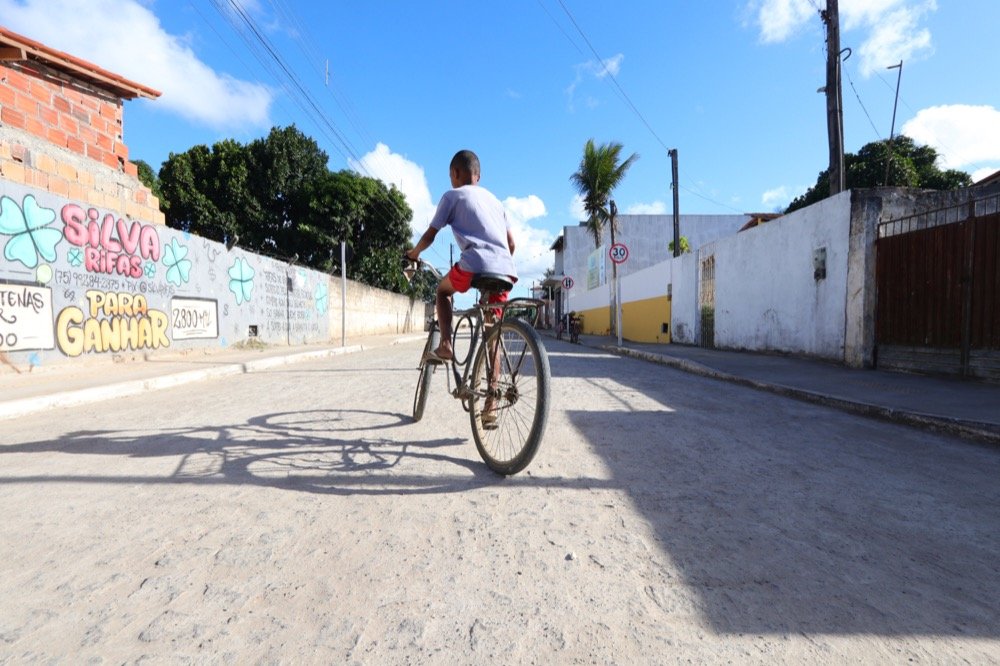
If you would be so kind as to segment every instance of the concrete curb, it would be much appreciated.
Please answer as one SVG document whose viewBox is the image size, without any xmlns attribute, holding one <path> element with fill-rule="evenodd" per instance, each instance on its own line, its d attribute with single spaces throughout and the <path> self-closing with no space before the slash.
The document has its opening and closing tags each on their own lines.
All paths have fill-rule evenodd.
<svg viewBox="0 0 1000 666">
<path fill-rule="evenodd" d="M 948 434 L 1000 446 L 1000 429 L 993 423 L 974 422 L 870 404 L 808 390 L 746 378 L 726 373 L 686 359 L 680 359 L 648 352 L 610 345 L 601 345 L 601 349 L 608 352 L 679 369 L 693 374 L 737 384 L 812 403 L 826 406 L 848 412 Z"/>
<path fill-rule="evenodd" d="M 246 374 L 308 360 L 364 351 L 362 344 L 286 355 L 274 356 L 246 362 L 232 363 L 204 369 L 186 371 L 147 379 L 125 381 L 108 385 L 8 401 L 0 402 L 0 421 L 59 407 L 71 407 L 100 402 L 162 389 L 170 388 L 194 382 L 240 374 Z"/>
</svg>

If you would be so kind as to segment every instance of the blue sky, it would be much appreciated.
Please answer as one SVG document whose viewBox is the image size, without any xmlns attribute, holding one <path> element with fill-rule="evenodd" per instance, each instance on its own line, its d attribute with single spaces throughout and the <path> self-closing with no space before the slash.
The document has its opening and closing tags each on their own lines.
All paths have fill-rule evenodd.
<svg viewBox="0 0 1000 666">
<path fill-rule="evenodd" d="M 825 37 L 818 10 L 825 0 L 647 0 L 612 3 L 584 0 L 511 0 L 506 2 L 279 0 L 0 0 L 0 20 L 6 27 L 163 92 L 159 99 L 126 102 L 124 133 L 132 155 L 157 167 L 172 153 L 231 137 L 244 142 L 266 135 L 272 126 L 295 124 L 329 154 L 331 169 L 351 168 L 400 186 L 415 212 L 414 235 L 422 232 L 448 182 L 447 165 L 456 149 L 471 148 L 481 156 L 484 185 L 504 201 L 516 226 L 522 286 L 537 278 L 553 259 L 549 247 L 563 227 L 583 219 L 569 176 L 577 168 L 585 140 L 617 141 L 640 156 L 615 195 L 620 212 L 671 212 L 669 147 L 679 150 L 680 212 L 721 214 L 778 210 L 811 185 L 828 162 L 825 97 L 816 90 L 825 84 Z M 939 150 L 943 167 L 962 169 L 979 178 L 1000 169 L 1000 88 L 996 81 L 995 31 L 1000 22 L 1000 4 L 994 0 L 840 0 L 842 46 L 852 49 L 843 66 L 845 149 L 851 152 L 890 133 L 898 70 L 886 68 L 903 60 L 895 129 Z M 424 257 L 443 268 L 449 257 L 445 236 Z"/>
</svg>

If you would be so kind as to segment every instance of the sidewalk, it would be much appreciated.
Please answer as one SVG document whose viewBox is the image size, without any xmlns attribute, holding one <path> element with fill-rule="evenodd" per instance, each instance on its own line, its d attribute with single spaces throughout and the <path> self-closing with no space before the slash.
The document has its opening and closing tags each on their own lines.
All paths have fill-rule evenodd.
<svg viewBox="0 0 1000 666">
<path fill-rule="evenodd" d="M 621 348 L 611 336 L 584 336 L 579 337 L 583 345 L 672 367 L 696 374 L 739 384 L 856 413 L 1000 445 L 1000 385 L 981 382 L 876 370 L 855 369 L 825 361 L 782 355 L 719 350 L 675 344 L 649 344 L 624 341 Z M 542 331 L 543 335 L 554 338 L 554 331 Z"/>
<path fill-rule="evenodd" d="M 58 407 L 77 406 L 180 385 L 210 378 L 261 371 L 269 368 L 409 341 L 425 339 L 426 333 L 366 336 L 351 339 L 346 347 L 331 344 L 315 345 L 212 349 L 150 355 L 144 360 L 132 360 L 114 364 L 107 357 L 59 363 L 27 369 L 0 364 L 0 420 L 9 419 Z"/>
</svg>

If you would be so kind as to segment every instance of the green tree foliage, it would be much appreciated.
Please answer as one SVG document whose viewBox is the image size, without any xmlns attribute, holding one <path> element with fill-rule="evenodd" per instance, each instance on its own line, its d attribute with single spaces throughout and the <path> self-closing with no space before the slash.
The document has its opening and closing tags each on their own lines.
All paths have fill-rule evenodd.
<svg viewBox="0 0 1000 666">
<path fill-rule="evenodd" d="M 584 209 L 588 216 L 587 225 L 595 240 L 595 248 L 600 246 L 603 227 L 612 217 L 608 207 L 611 194 L 622 180 L 629 169 L 639 156 L 634 153 L 621 162 L 622 143 L 612 142 L 596 146 L 593 139 L 589 139 L 584 146 L 584 152 L 578 170 L 569 177 L 571 181 L 583 197 Z M 612 243 L 616 229 L 612 228 Z"/>
<path fill-rule="evenodd" d="M 850 189 L 878 187 L 883 185 L 940 190 L 949 190 L 972 185 L 971 177 L 967 173 L 956 170 L 941 170 L 935 165 L 939 154 L 931 146 L 919 146 L 910 138 L 902 135 L 894 138 L 891 144 L 886 140 L 872 142 L 862 147 L 857 154 L 845 153 L 846 188 Z M 820 172 L 815 185 L 789 204 L 786 213 L 805 207 L 829 197 L 829 169 Z"/>
<path fill-rule="evenodd" d="M 691 252 L 690 244 L 688 238 L 685 236 L 680 236 L 680 254 L 685 254 Z M 674 246 L 674 242 L 670 241 L 668 244 L 668 250 L 673 254 Z"/>
<path fill-rule="evenodd" d="M 349 254 L 348 276 L 371 285 L 402 292 L 402 255 L 410 237 L 409 221 L 413 215 L 402 193 L 394 187 L 388 188 L 380 181 L 348 171 L 334 172 L 330 172 L 313 184 L 310 213 L 307 217 L 313 224 L 299 237 L 303 242 L 302 252 L 308 252 L 311 246 L 319 255 L 311 264 L 329 270 L 339 270 L 339 239 L 346 240 Z M 322 255 L 329 242 L 333 260 L 324 263 Z"/>
<path fill-rule="evenodd" d="M 400 190 L 350 171 L 331 172 L 327 167 L 328 157 L 314 141 L 293 127 L 273 128 L 268 136 L 245 145 L 232 140 L 220 141 L 211 147 L 198 145 L 181 154 L 171 154 L 160 170 L 161 204 L 168 225 L 219 241 L 238 239 L 241 248 L 286 259 L 294 257 L 299 264 L 332 273 L 340 273 L 340 241 L 347 243 L 347 277 L 373 286 L 407 292 L 401 269 L 401 257 L 410 237 L 409 221 L 413 214 Z"/>
<path fill-rule="evenodd" d="M 168 226 L 187 231 L 217 241 L 224 241 L 239 235 L 241 245 L 254 250 L 261 249 L 267 236 L 262 226 L 262 207 L 249 188 L 249 156 L 244 146 L 233 140 L 217 142 L 211 149 L 203 145 L 195 146 L 181 154 L 171 153 L 162 166 L 159 174 L 163 196 L 161 202 Z"/>
</svg>

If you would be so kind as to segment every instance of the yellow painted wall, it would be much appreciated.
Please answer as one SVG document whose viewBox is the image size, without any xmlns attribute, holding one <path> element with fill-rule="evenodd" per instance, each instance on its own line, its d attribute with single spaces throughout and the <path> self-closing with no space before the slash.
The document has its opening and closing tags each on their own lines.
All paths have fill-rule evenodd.
<svg viewBox="0 0 1000 666">
<path fill-rule="evenodd" d="M 671 307 L 670 297 L 663 296 L 623 303 L 622 312 L 623 328 L 622 337 L 630 341 L 652 343 L 670 343 L 671 339 L 669 328 L 666 333 L 662 333 L 662 323 L 670 323 Z M 590 335 L 610 335 L 612 313 L 609 306 L 578 311 L 583 317 L 583 333 Z"/>
<path fill-rule="evenodd" d="M 664 296 L 624 303 L 622 309 L 622 338 L 636 342 L 659 343 L 667 343 L 671 341 L 669 327 L 666 333 L 662 333 L 662 323 L 670 323 L 671 309 L 671 298 Z"/>
<path fill-rule="evenodd" d="M 610 331 L 610 307 L 603 307 L 580 311 L 579 314 L 583 314 L 583 324 L 582 333 L 590 335 L 607 335 Z"/>
</svg>

